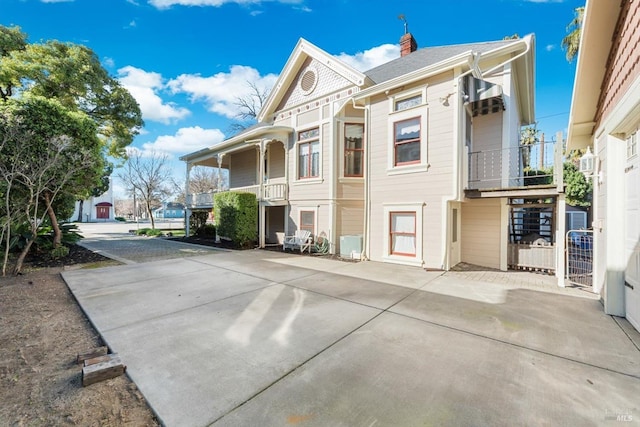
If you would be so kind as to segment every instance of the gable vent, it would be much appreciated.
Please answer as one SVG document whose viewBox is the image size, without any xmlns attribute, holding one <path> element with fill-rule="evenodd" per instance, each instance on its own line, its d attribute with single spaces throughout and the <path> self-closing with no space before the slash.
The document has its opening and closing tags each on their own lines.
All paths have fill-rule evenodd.
<svg viewBox="0 0 640 427">
<path fill-rule="evenodd" d="M 305 95 L 309 94 L 315 89 L 317 82 L 317 73 L 315 69 L 311 68 L 307 68 L 303 73 L 300 80 L 300 87 L 302 91 Z"/>
</svg>

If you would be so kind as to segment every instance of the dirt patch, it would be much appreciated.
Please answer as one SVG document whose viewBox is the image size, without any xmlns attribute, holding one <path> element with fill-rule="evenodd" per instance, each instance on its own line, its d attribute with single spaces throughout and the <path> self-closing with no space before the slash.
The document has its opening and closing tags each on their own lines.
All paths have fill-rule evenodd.
<svg viewBox="0 0 640 427">
<path fill-rule="evenodd" d="M 0 373 L 0 426 L 76 425 L 87 426 L 153 426 L 158 424 L 137 387 L 125 375 L 85 387 L 81 386 L 81 367 L 75 363 L 76 355 L 104 344 L 84 315 L 59 274 L 65 268 L 78 268 L 90 266 L 99 267 L 115 263 L 81 247 L 72 247 L 71 256 L 61 260 L 30 260 L 21 276 L 0 278 Z"/>
</svg>

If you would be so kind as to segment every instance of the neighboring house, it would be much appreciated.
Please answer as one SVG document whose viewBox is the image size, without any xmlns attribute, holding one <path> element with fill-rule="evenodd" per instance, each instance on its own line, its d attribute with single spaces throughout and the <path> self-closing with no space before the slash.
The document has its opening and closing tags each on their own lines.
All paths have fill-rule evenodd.
<svg viewBox="0 0 640 427">
<path fill-rule="evenodd" d="M 81 202 L 80 201 L 76 201 L 73 214 L 69 221 L 89 222 L 114 221 L 114 201 L 112 183 L 110 179 L 108 191 L 99 196 L 95 197 L 91 197 Z M 79 218 L 80 208 L 82 211 L 81 218 Z"/>
<path fill-rule="evenodd" d="M 532 34 L 521 39 L 417 49 L 417 44 L 410 33 L 401 38 L 401 57 L 366 72 L 360 72 L 303 39 L 299 40 L 259 115 L 258 124 L 214 146 L 183 156 L 188 171 L 196 165 L 228 170 L 230 190 L 254 192 L 259 200 L 258 245 L 281 243 L 282 237 L 302 228 L 328 240 L 330 252 L 364 259 L 446 270 L 461 262 L 506 270 L 510 266 L 541 268 L 535 261 L 523 261 L 521 249 L 534 241 L 548 243 L 529 250 L 547 258 L 543 267 L 553 271 L 563 251 L 555 245 L 564 228 L 564 199 L 554 171 L 562 171 L 559 154 L 552 143 L 520 147 L 520 127 L 534 122 L 534 39 Z M 187 209 L 211 209 L 212 194 L 187 195 Z"/>
<path fill-rule="evenodd" d="M 153 214 L 154 218 L 161 219 L 177 219 L 175 218 L 184 219 L 184 205 L 180 203 L 169 202 L 162 204 L 164 205 L 153 210 Z"/>
<path fill-rule="evenodd" d="M 595 156 L 593 173 L 594 187 L 593 226 L 594 242 L 593 290 L 601 295 L 606 314 L 626 317 L 640 331 L 640 158 L 638 151 L 640 120 L 640 2 L 627 0 L 588 0 L 586 4 L 575 81 L 569 127 L 568 149 L 589 148 Z"/>
</svg>

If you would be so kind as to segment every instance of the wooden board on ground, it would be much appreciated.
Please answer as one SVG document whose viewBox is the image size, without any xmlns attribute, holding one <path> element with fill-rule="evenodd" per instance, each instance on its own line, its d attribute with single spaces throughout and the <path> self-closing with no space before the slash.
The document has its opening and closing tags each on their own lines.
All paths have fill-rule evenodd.
<svg viewBox="0 0 640 427">
<path fill-rule="evenodd" d="M 76 362 L 77 363 L 79 364 L 84 362 L 85 360 L 90 359 L 101 356 L 107 355 L 108 351 L 108 349 L 106 346 L 102 346 L 85 353 L 81 353 L 77 355 Z"/>
<path fill-rule="evenodd" d="M 82 376 L 82 383 L 84 387 L 107 379 L 114 378 L 121 375 L 126 371 L 126 367 L 122 362 L 120 358 L 117 354 L 111 354 L 108 360 L 83 367 Z"/>
</svg>

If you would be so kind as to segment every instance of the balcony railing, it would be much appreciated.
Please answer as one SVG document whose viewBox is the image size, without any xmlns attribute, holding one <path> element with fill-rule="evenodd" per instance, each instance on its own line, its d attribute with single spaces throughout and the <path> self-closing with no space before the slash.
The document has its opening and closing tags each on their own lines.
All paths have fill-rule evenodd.
<svg viewBox="0 0 640 427">
<path fill-rule="evenodd" d="M 286 200 L 288 196 L 288 187 L 286 183 L 279 183 L 275 184 L 264 184 L 262 187 L 262 196 L 261 193 L 261 185 L 256 185 L 240 187 L 235 187 L 225 191 L 229 191 L 253 193 L 259 201 L 277 201 Z M 211 208 L 214 204 L 214 196 L 217 191 L 212 191 L 212 192 L 192 194 L 188 194 L 186 199 L 188 208 Z"/>
<path fill-rule="evenodd" d="M 553 142 L 543 142 L 537 144 L 501 149 L 470 152 L 468 158 L 468 190 L 500 190 L 534 186 L 543 187 L 552 187 L 558 185 L 558 173 L 562 173 L 561 155 L 559 146 Z"/>
</svg>

